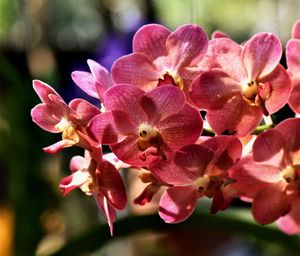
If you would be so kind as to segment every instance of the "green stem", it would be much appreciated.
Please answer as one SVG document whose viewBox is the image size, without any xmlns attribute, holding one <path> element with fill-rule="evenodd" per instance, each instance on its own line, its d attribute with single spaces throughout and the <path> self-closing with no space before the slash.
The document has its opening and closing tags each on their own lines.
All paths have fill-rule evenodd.
<svg viewBox="0 0 300 256">
<path fill-rule="evenodd" d="M 246 235 L 251 235 L 264 241 L 267 241 L 278 244 L 290 250 L 299 251 L 300 249 L 300 241 L 299 236 L 288 236 L 283 233 L 272 225 L 264 226 L 240 218 L 238 214 L 219 213 L 214 216 L 199 212 L 195 212 L 187 221 L 174 225 L 164 223 L 157 214 L 153 215 L 139 216 L 129 216 L 119 220 L 114 224 L 115 232 L 113 237 L 109 237 L 109 230 L 108 225 L 101 225 L 92 230 L 87 233 L 68 242 L 64 247 L 54 254 L 55 256 L 82 255 L 80 254 L 94 251 L 100 248 L 108 242 L 114 239 L 132 234 L 141 231 L 157 231 L 192 230 L 200 229 L 204 230 L 214 229 L 229 230 L 230 233 L 234 232 Z"/>
</svg>

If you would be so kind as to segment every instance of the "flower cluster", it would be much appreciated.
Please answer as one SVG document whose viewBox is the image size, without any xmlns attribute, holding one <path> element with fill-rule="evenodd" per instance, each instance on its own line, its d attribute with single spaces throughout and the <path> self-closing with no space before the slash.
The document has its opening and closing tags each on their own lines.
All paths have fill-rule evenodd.
<svg viewBox="0 0 300 256">
<path fill-rule="evenodd" d="M 132 167 L 140 169 L 140 180 L 148 185 L 133 202 L 140 205 L 148 203 L 159 190 L 163 189 L 158 208 L 159 216 L 167 223 L 176 223 L 186 220 L 193 212 L 200 198 L 211 198 L 210 213 L 216 213 L 229 207 L 234 197 L 252 203 L 252 213 L 255 220 L 261 224 L 276 222 L 281 230 L 288 234 L 300 233 L 300 120 L 297 115 L 300 111 L 300 20 L 293 26 L 292 35 L 286 46 L 287 69 L 280 64 L 282 56 L 282 45 L 277 36 L 266 32 L 258 33 L 242 44 L 238 44 L 221 32 L 215 32 L 210 41 L 202 28 L 194 24 L 182 25 L 173 32 L 161 25 L 151 23 L 139 29 L 133 39 L 133 52 L 116 60 L 110 72 L 95 61 L 87 60 L 91 72 L 73 71 L 72 77 L 76 85 L 89 95 L 98 99 L 101 109 L 82 99 L 74 99 L 68 105 L 55 90 L 44 82 L 33 80 L 33 86 L 42 102 L 33 108 L 31 114 L 33 121 L 43 129 L 55 133 L 62 133 L 62 140 L 43 149 L 48 153 L 56 153 L 66 147 L 79 146 L 85 150 L 85 156 L 74 156 L 70 162 L 71 174 L 61 180 L 59 186 L 64 196 L 77 187 L 88 195 L 93 195 L 112 232 L 117 210 L 125 209 L 127 202 L 126 190 L 120 171 Z M 296 113 L 296 117 L 285 120 L 278 124 L 270 123 L 271 116 L 287 104 Z M 104 155 L 102 145 L 108 145 L 112 152 Z M 264 126 L 264 131 L 259 133 L 258 128 Z"/>
</svg>

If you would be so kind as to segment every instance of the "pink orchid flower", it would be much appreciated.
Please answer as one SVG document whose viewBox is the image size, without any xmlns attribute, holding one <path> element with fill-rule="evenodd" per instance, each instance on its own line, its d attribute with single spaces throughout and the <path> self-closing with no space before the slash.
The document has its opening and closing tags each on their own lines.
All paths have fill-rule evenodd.
<svg viewBox="0 0 300 256">
<path fill-rule="evenodd" d="M 291 77 L 293 85 L 293 87 L 289 101 L 289 105 L 292 109 L 292 110 L 298 114 L 300 114 L 300 20 L 299 20 L 295 22 L 295 23 L 292 30 L 292 39 L 289 40 L 286 46 L 286 57 L 288 69 L 288 71 Z"/>
<path fill-rule="evenodd" d="M 113 235 L 113 223 L 116 219 L 116 210 L 123 210 L 127 203 L 126 190 L 121 177 L 119 173 L 112 164 L 105 160 L 98 161 L 98 164 L 94 159 L 101 159 L 101 153 L 96 157 L 91 158 L 90 154 L 86 151 L 85 157 L 76 156 L 71 159 L 70 165 L 71 175 L 66 177 L 61 180 L 59 187 L 64 196 L 73 190 L 79 188 L 87 195 L 94 197 L 100 210 L 107 221 L 110 228 L 111 235 Z"/>
<path fill-rule="evenodd" d="M 50 86 L 43 82 L 38 80 L 34 80 L 33 85 L 34 89 L 40 98 L 42 102 L 32 109 L 31 114 L 33 121 L 43 129 L 53 133 L 62 133 L 62 140 L 48 147 L 44 148 L 44 151 L 50 153 L 55 153 L 66 147 L 70 147 L 74 145 L 80 146 L 84 148 L 89 148 L 88 138 L 85 134 L 85 129 L 91 118 L 100 113 L 100 110 L 83 99 L 74 99 L 67 105 L 58 93 Z"/>
<path fill-rule="evenodd" d="M 174 158 L 167 161 L 165 160 L 157 161 L 149 165 L 149 169 L 154 175 L 167 184 L 172 184 L 173 186 L 167 189 L 162 196 L 159 205 L 159 214 L 164 221 L 168 223 L 175 223 L 183 221 L 191 215 L 196 206 L 198 198 L 205 196 L 209 198 L 213 198 L 211 209 L 211 213 L 215 213 L 228 207 L 232 198 L 225 186 L 233 181 L 228 178 L 227 170 L 238 161 L 242 153 L 242 146 L 240 142 L 236 137 L 230 136 L 218 136 L 202 142 L 200 145 L 197 144 L 185 146 L 175 153 Z"/>
<path fill-rule="evenodd" d="M 238 181 L 234 184 L 238 189 L 245 192 L 253 200 L 252 211 L 253 215 L 256 221 L 261 224 L 267 224 L 276 221 L 282 231 L 288 234 L 295 234 L 300 232 L 300 224 L 299 205 L 300 199 L 299 195 L 300 185 L 300 138 L 299 134 L 300 128 L 300 119 L 293 119 L 284 120 L 274 128 L 263 133 L 258 136 L 253 145 L 253 159 L 250 157 L 241 161 L 240 168 L 232 169 L 230 176 Z"/>
<path fill-rule="evenodd" d="M 107 89 L 113 85 L 109 71 L 104 67 L 95 61 L 89 59 L 87 62 L 89 67 L 91 71 L 91 73 L 83 71 L 75 71 L 71 73 L 72 78 L 76 85 L 80 88 L 86 93 L 91 96 L 98 99 L 103 103 L 104 94 Z"/>
<path fill-rule="evenodd" d="M 103 144 L 108 143 L 112 150 L 120 160 L 137 167 L 143 167 L 155 158 L 166 158 L 168 153 L 176 150 L 185 145 L 193 143 L 197 140 L 201 133 L 203 124 L 202 119 L 198 111 L 186 104 L 183 92 L 178 88 L 171 85 L 166 85 L 158 87 L 147 93 L 135 86 L 122 84 L 114 86 L 107 91 L 104 100 L 107 112 L 97 116 L 91 120 L 89 127 L 89 131 L 92 138 Z"/>
<path fill-rule="evenodd" d="M 279 63 L 282 53 L 281 44 L 278 38 L 272 33 L 259 33 L 254 36 L 242 46 L 227 38 L 220 38 L 211 40 L 208 54 L 215 58 L 216 63 L 220 67 L 204 72 L 195 78 L 191 86 L 191 96 L 194 103 L 201 109 L 207 110 L 206 118 L 212 129 L 218 134 L 226 133 L 244 137 L 257 127 L 261 120 L 263 115 L 268 115 L 277 111 L 287 103 L 291 90 L 291 82 L 288 73 Z"/>
<path fill-rule="evenodd" d="M 206 33 L 198 26 L 194 24 L 189 24 L 181 26 L 173 32 L 161 25 L 153 24 L 144 26 L 137 31 L 133 39 L 133 53 L 122 57 L 115 62 L 112 67 L 112 76 L 115 83 L 126 83 L 136 85 L 147 92 L 157 87 L 159 83 L 172 83 L 184 91 L 188 101 L 190 101 L 189 92 L 189 87 L 193 79 L 198 75 L 201 70 L 196 66 L 200 62 L 207 50 L 208 44 L 208 39 Z"/>
</svg>

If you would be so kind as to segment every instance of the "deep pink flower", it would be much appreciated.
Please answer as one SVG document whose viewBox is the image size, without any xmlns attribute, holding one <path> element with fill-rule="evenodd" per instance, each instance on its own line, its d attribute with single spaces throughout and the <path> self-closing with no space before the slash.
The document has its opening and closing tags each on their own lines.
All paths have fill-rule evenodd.
<svg viewBox="0 0 300 256">
<path fill-rule="evenodd" d="M 33 121 L 43 129 L 53 133 L 62 133 L 62 140 L 48 147 L 44 148 L 45 151 L 49 153 L 55 153 L 66 147 L 69 147 L 75 145 L 81 146 L 85 148 L 89 148 L 89 145 L 84 134 L 86 126 L 92 117 L 100 113 L 100 110 L 83 99 L 74 99 L 67 105 L 54 89 L 45 83 L 34 79 L 33 84 L 34 89 L 40 98 L 42 102 L 32 109 L 31 114 Z"/>
<path fill-rule="evenodd" d="M 84 92 L 93 97 L 99 99 L 103 103 L 104 94 L 107 89 L 113 85 L 109 71 L 104 67 L 98 63 L 92 60 L 88 60 L 87 62 L 91 71 L 91 73 L 83 71 L 76 71 L 72 72 L 72 78 L 76 85 L 81 88 Z"/>
<path fill-rule="evenodd" d="M 198 75 L 201 70 L 197 66 L 203 57 L 208 47 L 208 39 L 206 34 L 199 26 L 192 24 L 182 25 L 173 32 L 161 25 L 153 24 L 144 26 L 138 30 L 133 39 L 133 53 L 122 57 L 115 62 L 112 68 L 112 76 L 115 83 L 126 83 L 136 85 L 147 92 L 158 86 L 158 84 L 164 80 L 171 82 L 185 92 L 187 96 L 187 100 L 190 101 L 189 92 L 189 87 L 193 79 Z"/>
<path fill-rule="evenodd" d="M 261 224 L 267 224 L 278 220 L 277 222 L 281 230 L 288 234 L 300 233 L 300 219 L 299 210 L 300 170 L 300 119 L 286 119 L 274 128 L 263 133 L 258 136 L 253 145 L 253 160 L 249 157 L 240 167 L 231 171 L 231 177 L 238 181 L 234 184 L 240 191 L 244 191 L 253 201 L 252 212 L 256 221 Z"/>
<path fill-rule="evenodd" d="M 191 215 L 195 208 L 197 203 L 197 199 L 206 196 L 214 199 L 211 208 L 211 213 L 215 213 L 228 207 L 231 201 L 230 191 L 227 191 L 226 186 L 233 181 L 228 178 L 227 170 L 238 161 L 241 156 L 242 150 L 242 146 L 240 142 L 237 138 L 230 136 L 218 136 L 207 140 L 198 145 L 187 145 L 176 152 L 173 159 L 157 161 L 149 165 L 149 170 L 156 176 L 167 184 L 174 185 L 165 191 L 161 198 L 159 206 L 159 214 L 166 223 L 175 223 L 183 221 Z"/>
<path fill-rule="evenodd" d="M 204 72 L 195 78 L 191 86 L 191 93 L 192 99 L 198 107 L 207 111 L 206 118 L 213 130 L 218 134 L 226 133 L 233 134 L 241 137 L 245 136 L 255 129 L 261 120 L 263 114 L 268 115 L 277 111 L 286 104 L 290 94 L 291 88 L 291 82 L 287 72 L 279 63 L 282 51 L 280 41 L 274 34 L 268 33 L 259 33 L 254 36 L 242 47 L 228 38 L 219 38 L 211 41 L 208 54 L 215 58 L 216 63 L 220 67 Z"/>
<path fill-rule="evenodd" d="M 61 180 L 59 187 L 61 190 L 63 195 L 67 195 L 71 191 L 79 187 L 85 194 L 90 196 L 93 195 L 97 203 L 99 209 L 107 220 L 110 228 L 111 236 L 113 233 L 113 223 L 116 219 L 116 209 L 121 210 L 125 208 L 127 201 L 126 191 L 121 176 L 114 166 L 105 160 L 101 160 L 101 153 L 96 157 L 91 158 L 90 154 L 86 151 L 85 158 L 78 156 L 72 157 L 70 164 L 71 175 L 66 177 Z M 96 162 L 94 158 L 98 158 L 98 163 Z"/>
<path fill-rule="evenodd" d="M 147 93 L 132 85 L 116 85 L 106 92 L 104 101 L 107 112 L 97 116 L 91 120 L 89 127 L 90 135 L 100 143 L 109 144 L 112 150 L 120 160 L 135 166 L 143 167 L 153 158 L 166 158 L 168 153 L 176 150 L 185 145 L 193 143 L 197 140 L 201 133 L 203 122 L 199 112 L 185 103 L 185 96 L 178 88 L 171 85 L 166 85 L 158 87 Z"/>
<path fill-rule="evenodd" d="M 295 22 L 295 23 L 292 30 L 292 39 L 289 40 L 286 46 L 286 57 L 288 69 L 288 71 L 291 77 L 293 85 L 293 87 L 289 101 L 289 105 L 293 110 L 295 112 L 299 114 L 300 114 L 300 20 L 299 20 Z"/>
</svg>

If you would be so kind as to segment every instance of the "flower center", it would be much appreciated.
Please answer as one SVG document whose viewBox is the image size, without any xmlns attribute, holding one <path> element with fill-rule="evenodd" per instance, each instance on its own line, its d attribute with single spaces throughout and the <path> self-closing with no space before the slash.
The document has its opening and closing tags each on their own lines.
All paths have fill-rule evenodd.
<svg viewBox="0 0 300 256">
<path fill-rule="evenodd" d="M 296 171 L 294 167 L 292 166 L 288 166 L 286 167 L 281 171 L 281 175 L 282 179 L 288 183 L 293 183 L 291 182 L 295 181 L 296 177 Z"/>
<path fill-rule="evenodd" d="M 71 122 L 65 118 L 63 117 L 59 123 L 57 124 L 56 124 L 55 128 L 60 132 L 62 132 L 62 138 L 67 140 L 71 140 L 78 144 L 79 140 L 79 136 L 78 133 L 77 133 L 75 128 Z"/>
<path fill-rule="evenodd" d="M 251 105 L 255 105 L 255 100 L 257 93 L 257 83 L 254 81 L 250 81 L 252 82 L 248 82 L 245 86 L 243 86 L 242 90 L 243 98 L 247 103 Z"/>
<path fill-rule="evenodd" d="M 184 86 L 183 79 L 174 72 L 170 70 L 165 70 L 162 74 L 162 79 L 160 79 L 160 85 L 167 83 L 171 83 L 175 85 L 177 87 L 182 90 L 184 89 Z"/>
</svg>

